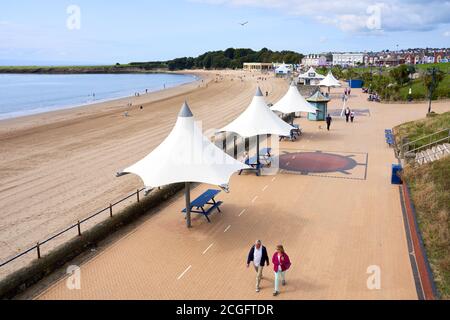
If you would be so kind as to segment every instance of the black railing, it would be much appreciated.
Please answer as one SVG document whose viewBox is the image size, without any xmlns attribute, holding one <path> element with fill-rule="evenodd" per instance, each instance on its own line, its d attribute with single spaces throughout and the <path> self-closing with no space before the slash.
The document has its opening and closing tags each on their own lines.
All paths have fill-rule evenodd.
<svg viewBox="0 0 450 320">
<path fill-rule="evenodd" d="M 37 244 L 32 247 L 27 249 L 19 254 L 16 255 L 10 258 L 5 261 L 0 263 L 0 268 L 24 256 L 33 251 L 36 251 L 37 257 L 39 260 L 41 257 L 41 246 L 70 231 L 76 228 L 78 233 L 78 237 L 82 235 L 81 225 L 86 222 L 99 215 L 105 212 L 109 212 L 109 215 L 112 219 L 113 215 L 113 207 L 135 196 L 138 203 L 140 200 L 140 193 L 146 189 L 142 188 L 131 194 L 111 204 L 107 207 L 83 219 L 61 231 L 48 238 L 41 242 L 37 242 Z"/>
</svg>

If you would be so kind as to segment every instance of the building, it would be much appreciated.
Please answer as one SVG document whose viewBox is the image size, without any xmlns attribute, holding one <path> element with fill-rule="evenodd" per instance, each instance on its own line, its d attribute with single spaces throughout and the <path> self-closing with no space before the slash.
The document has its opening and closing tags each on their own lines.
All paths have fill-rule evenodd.
<svg viewBox="0 0 450 320">
<path fill-rule="evenodd" d="M 249 71 L 264 72 L 269 71 L 273 69 L 273 64 L 271 63 L 244 63 L 243 66 L 243 70 L 245 71 Z"/>
<path fill-rule="evenodd" d="M 364 53 L 334 53 L 332 54 L 333 58 L 333 65 L 348 66 L 355 66 L 360 64 L 364 64 Z"/>
<path fill-rule="evenodd" d="M 311 54 L 309 54 L 302 59 L 302 65 L 306 67 L 312 67 L 327 66 L 327 59 L 325 55 Z"/>
</svg>

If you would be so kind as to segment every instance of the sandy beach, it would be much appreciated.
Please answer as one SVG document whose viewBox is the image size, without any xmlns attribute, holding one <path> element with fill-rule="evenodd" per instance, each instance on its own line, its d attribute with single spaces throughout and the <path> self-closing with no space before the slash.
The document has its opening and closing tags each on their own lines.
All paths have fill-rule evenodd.
<svg viewBox="0 0 450 320">
<path fill-rule="evenodd" d="M 203 121 L 203 129 L 219 128 L 230 121 L 246 107 L 254 93 L 257 75 L 232 71 L 192 71 L 203 80 L 143 96 L 116 100 L 93 105 L 0 121 L 0 203 L 2 209 L 0 213 L 0 260 L 5 260 L 66 227 L 136 190 L 142 183 L 137 177 L 129 176 L 119 179 L 114 176 L 116 172 L 140 159 L 160 143 L 172 128 L 178 111 L 183 101 L 188 100 L 197 119 Z M 281 97 L 288 85 L 286 81 L 268 76 L 266 81 L 260 81 L 261 89 L 270 93 L 268 101 L 272 103 Z M 36 257 L 32 253 L 0 270 L 1 277 Z M 76 233 L 61 237 L 42 247 L 43 253 L 76 234 Z M 93 219 L 91 224 L 97 223 L 100 219 Z M 127 107 L 128 102 L 132 102 L 133 108 Z M 243 81 L 237 78 L 246 74 Z M 130 116 L 123 116 L 126 110 Z"/>
</svg>

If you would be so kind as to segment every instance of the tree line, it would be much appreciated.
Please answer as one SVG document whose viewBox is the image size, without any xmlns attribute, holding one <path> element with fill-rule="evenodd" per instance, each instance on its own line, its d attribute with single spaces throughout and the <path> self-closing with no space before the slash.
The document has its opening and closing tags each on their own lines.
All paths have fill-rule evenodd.
<svg viewBox="0 0 450 320">
<path fill-rule="evenodd" d="M 264 48 L 259 51 L 255 51 L 251 49 L 243 48 L 229 48 L 225 50 L 215 51 L 210 51 L 196 57 L 183 57 L 174 59 L 164 62 L 132 62 L 131 65 L 138 66 L 147 69 L 152 69 L 156 66 L 160 67 L 164 66 L 170 70 L 197 69 L 231 69 L 242 68 L 245 62 L 259 62 L 263 63 L 282 62 L 290 64 L 299 64 L 304 55 L 293 51 L 274 51 Z"/>
</svg>

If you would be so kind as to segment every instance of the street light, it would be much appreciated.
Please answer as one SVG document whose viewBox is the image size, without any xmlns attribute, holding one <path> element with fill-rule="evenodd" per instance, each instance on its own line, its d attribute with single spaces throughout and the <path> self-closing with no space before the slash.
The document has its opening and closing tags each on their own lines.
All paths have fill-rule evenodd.
<svg viewBox="0 0 450 320">
<path fill-rule="evenodd" d="M 432 67 L 427 69 L 428 75 L 431 75 L 432 79 L 430 83 L 428 88 L 429 90 L 429 102 L 428 113 L 432 112 L 431 111 L 432 97 L 435 89 L 436 77 L 437 69 L 436 67 Z"/>
</svg>

